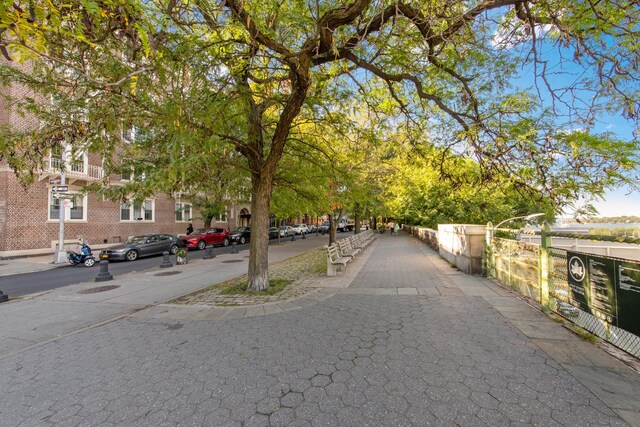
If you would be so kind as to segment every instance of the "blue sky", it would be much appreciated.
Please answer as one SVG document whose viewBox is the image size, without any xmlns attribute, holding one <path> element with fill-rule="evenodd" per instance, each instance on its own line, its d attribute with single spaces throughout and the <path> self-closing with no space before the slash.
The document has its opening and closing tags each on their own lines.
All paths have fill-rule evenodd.
<svg viewBox="0 0 640 427">
<path fill-rule="evenodd" d="M 640 217 L 640 193 L 636 192 L 632 192 L 627 188 L 620 188 L 606 193 L 604 200 L 596 202 L 595 206 L 601 217 L 608 217 L 634 215 Z M 633 138 L 632 134 L 633 130 L 629 123 L 620 116 L 607 117 L 606 126 L 603 122 L 603 131 L 610 131 L 623 138 L 628 139 Z"/>
<path fill-rule="evenodd" d="M 605 201 L 597 202 L 595 205 L 599 212 L 599 216 L 608 217 L 630 215 L 640 216 L 640 193 L 636 192 L 627 195 L 628 190 L 620 189 L 619 190 L 608 192 L 605 197 Z"/>
<path fill-rule="evenodd" d="M 632 192 L 628 187 L 608 190 L 603 199 L 599 199 L 594 202 L 594 206 L 598 211 L 598 216 L 603 217 L 625 216 L 630 215 L 640 216 L 640 192 Z M 573 55 L 565 49 L 559 50 L 555 47 L 545 44 L 545 57 L 549 62 L 549 69 L 558 74 L 552 76 L 554 86 L 560 87 L 572 81 L 574 77 L 580 75 L 584 76 L 590 73 L 589 69 L 580 68 L 571 61 L 561 60 L 560 55 Z M 602 133 L 609 132 L 624 140 L 633 140 L 633 124 L 626 120 L 620 112 L 599 117 L 591 130 L 596 133 Z M 531 68 L 523 69 L 518 78 L 512 82 L 516 87 L 525 88 L 531 88 L 533 83 L 532 79 L 533 73 Z M 550 101 L 549 93 L 544 90 L 545 85 L 540 82 L 542 102 L 549 105 Z M 561 114 L 567 112 L 562 107 L 556 104 Z M 562 123 L 566 118 L 558 117 L 558 122 Z M 573 212 L 566 212 L 566 216 L 572 216 Z"/>
<path fill-rule="evenodd" d="M 640 217 L 640 192 L 633 192 L 628 188 L 625 187 L 609 191 L 605 195 L 604 200 L 599 200 L 594 204 L 601 217 L 609 217 L 635 215 Z M 629 140 L 633 138 L 633 129 L 630 123 L 625 120 L 621 115 L 613 115 L 601 119 L 601 123 L 594 129 L 598 132 L 611 132 L 622 138 Z"/>
</svg>

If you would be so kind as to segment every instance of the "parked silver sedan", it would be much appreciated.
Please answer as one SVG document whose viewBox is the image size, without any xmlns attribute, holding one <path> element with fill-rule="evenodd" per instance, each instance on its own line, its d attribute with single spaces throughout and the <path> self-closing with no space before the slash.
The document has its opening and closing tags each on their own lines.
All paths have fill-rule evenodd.
<svg viewBox="0 0 640 427">
<path fill-rule="evenodd" d="M 167 234 L 149 234 L 145 235 L 133 236 L 127 239 L 124 243 L 107 248 L 100 253 L 100 259 L 112 260 L 133 261 L 141 257 L 159 255 L 166 251 L 174 255 L 179 248 L 184 246 L 180 240 L 175 236 Z"/>
<path fill-rule="evenodd" d="M 289 226 L 281 226 L 279 230 L 280 235 L 281 239 L 283 237 L 289 237 L 293 235 L 295 235 L 295 231 Z"/>
</svg>

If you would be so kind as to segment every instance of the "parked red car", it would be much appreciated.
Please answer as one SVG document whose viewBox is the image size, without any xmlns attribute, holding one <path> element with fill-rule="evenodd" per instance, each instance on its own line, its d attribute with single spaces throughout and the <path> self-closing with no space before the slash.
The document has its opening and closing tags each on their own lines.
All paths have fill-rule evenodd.
<svg viewBox="0 0 640 427">
<path fill-rule="evenodd" d="M 230 241 L 228 230 L 221 228 L 210 228 L 208 229 L 197 229 L 191 234 L 181 237 L 182 241 L 187 248 L 196 248 L 202 251 L 207 246 L 228 246 Z"/>
</svg>

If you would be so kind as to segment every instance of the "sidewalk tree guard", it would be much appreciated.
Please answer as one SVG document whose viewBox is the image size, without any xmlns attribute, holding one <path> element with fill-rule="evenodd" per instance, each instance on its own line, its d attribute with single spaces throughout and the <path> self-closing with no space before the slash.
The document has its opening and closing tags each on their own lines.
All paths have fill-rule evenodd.
<svg viewBox="0 0 640 427">
<path fill-rule="evenodd" d="M 636 121 L 638 106 L 638 26 L 640 14 L 633 2 L 585 4 L 562 0 L 553 3 L 513 0 L 472 3 L 337 1 L 322 2 L 311 8 L 307 2 L 225 0 L 221 2 L 148 2 L 140 0 L 69 2 L 54 10 L 45 0 L 17 1 L 0 12 L 0 54 L 11 63 L 28 61 L 31 69 L 5 66 L 3 83 L 18 82 L 47 99 L 60 99 L 54 107 L 19 98 L 14 107 L 37 117 L 38 129 L 4 129 L 0 154 L 26 183 L 36 178 L 34 172 L 52 145 L 73 134 L 72 144 L 103 156 L 107 174 L 120 169 L 116 153 L 122 149 L 122 127 L 137 126 L 149 135 L 141 136 L 138 165 L 145 168 L 145 183 L 136 184 L 140 194 L 189 185 L 177 167 L 215 146 L 229 148 L 242 156 L 227 158 L 248 172 L 250 179 L 253 229 L 267 229 L 274 180 L 288 140 L 299 137 L 313 147 L 316 133 L 302 131 L 302 123 L 320 122 L 332 127 L 339 112 L 366 104 L 367 119 L 361 122 L 345 114 L 343 123 L 365 127 L 367 120 L 387 120 L 390 127 L 407 126 L 417 138 L 467 156 L 482 164 L 483 178 L 489 180 L 498 171 L 508 174 L 525 189 L 543 193 L 563 204 L 583 192 L 601 194 L 610 185 L 634 180 L 629 174 L 637 164 L 637 144 L 588 133 L 603 105 Z M 524 68 L 533 69 L 542 89 L 548 84 L 553 102 L 574 114 L 576 121 L 565 126 L 587 130 L 569 133 L 539 110 L 537 100 L 521 91 L 509 91 L 510 80 Z M 561 90 L 562 79 L 547 79 L 545 63 L 547 52 L 560 42 L 564 59 L 597 72 L 595 78 L 574 79 L 566 92 Z M 250 244 L 248 289 L 261 291 L 268 287 L 267 233 L 255 233 Z M 168 167 L 157 167 L 158 158 L 166 159 Z M 582 95 L 589 100 L 585 105 L 574 100 Z M 446 135 L 440 143 L 431 133 Z M 600 43 L 603 38 L 611 41 L 604 49 Z"/>
</svg>

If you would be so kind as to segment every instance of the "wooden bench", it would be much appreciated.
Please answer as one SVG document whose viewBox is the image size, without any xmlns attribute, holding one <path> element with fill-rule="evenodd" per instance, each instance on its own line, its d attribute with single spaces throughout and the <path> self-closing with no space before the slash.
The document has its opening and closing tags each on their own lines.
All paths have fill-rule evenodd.
<svg viewBox="0 0 640 427">
<path fill-rule="evenodd" d="M 365 248 L 366 247 L 366 243 L 364 242 L 362 238 L 356 237 L 359 235 L 353 235 L 355 236 L 350 237 L 350 243 L 352 248 L 356 248 L 361 250 Z"/>
<path fill-rule="evenodd" d="M 367 232 L 366 231 L 355 235 L 350 238 L 352 247 L 363 249 L 368 245 L 370 241 L 366 234 Z"/>
<path fill-rule="evenodd" d="M 351 244 L 350 238 L 344 238 L 346 239 L 341 239 L 336 242 L 339 248 L 340 252 L 343 257 L 355 257 L 357 254 L 361 249 L 352 247 Z"/>
<path fill-rule="evenodd" d="M 330 245 L 326 246 L 327 256 L 327 276 L 335 276 L 337 273 L 337 268 L 345 266 L 352 259 L 349 257 L 344 257 L 340 255 L 338 247 L 335 243 Z"/>
<path fill-rule="evenodd" d="M 374 235 L 372 230 L 367 230 L 351 237 L 350 236 L 351 242 L 351 246 L 355 248 L 364 249 L 368 244 L 372 242 Z"/>
</svg>

